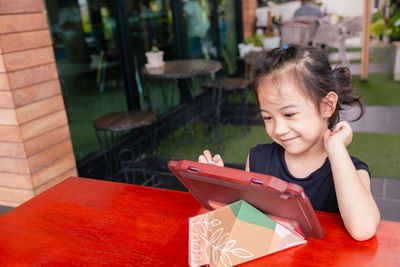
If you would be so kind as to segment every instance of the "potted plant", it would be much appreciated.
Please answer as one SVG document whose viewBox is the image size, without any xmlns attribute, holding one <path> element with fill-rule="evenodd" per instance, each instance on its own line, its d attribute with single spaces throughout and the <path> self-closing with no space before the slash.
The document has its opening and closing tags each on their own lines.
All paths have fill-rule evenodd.
<svg viewBox="0 0 400 267">
<path fill-rule="evenodd" d="M 273 36 L 271 37 L 267 37 L 263 39 L 262 38 L 263 47 L 265 50 L 269 50 L 280 46 L 280 42 L 281 40 L 280 36 Z"/>
<path fill-rule="evenodd" d="M 396 5 L 394 2 L 391 7 L 391 14 L 390 18 L 389 25 L 391 29 L 391 34 L 390 36 L 392 41 L 400 41 L 400 4 L 398 0 Z"/>
<path fill-rule="evenodd" d="M 246 54 L 247 54 L 253 49 L 254 45 L 255 44 L 249 43 L 247 43 L 246 41 L 243 43 L 238 44 L 240 58 L 244 58 Z"/>
<path fill-rule="evenodd" d="M 253 35 L 253 36 L 245 38 L 244 43 L 238 44 L 239 52 L 241 58 L 244 58 L 246 54 L 247 54 L 252 51 L 262 51 L 262 38 L 265 37 L 261 34 L 257 32 Z"/>
<path fill-rule="evenodd" d="M 257 32 L 252 36 L 247 38 L 245 38 L 245 43 L 248 44 L 253 44 L 254 47 L 262 47 L 262 40 L 264 37 L 265 36 L 261 33 Z"/>
<path fill-rule="evenodd" d="M 385 43 L 389 43 L 389 37 L 391 33 L 391 28 L 387 24 L 385 20 L 385 18 L 382 12 L 381 11 L 377 11 L 373 14 L 372 21 L 370 28 L 370 35 L 377 38 L 377 39 L 385 41 Z"/>
<path fill-rule="evenodd" d="M 163 56 L 164 52 L 159 50 L 157 47 L 153 46 L 151 50 L 151 51 L 145 53 L 147 60 L 146 68 L 159 68 L 163 66 L 164 66 L 165 62 L 163 60 Z"/>
</svg>

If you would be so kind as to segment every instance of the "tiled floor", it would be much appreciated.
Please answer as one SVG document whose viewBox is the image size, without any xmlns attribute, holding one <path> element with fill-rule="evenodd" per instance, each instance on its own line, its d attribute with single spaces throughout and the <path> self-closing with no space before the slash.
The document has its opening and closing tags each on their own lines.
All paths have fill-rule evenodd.
<svg viewBox="0 0 400 267">
<path fill-rule="evenodd" d="M 384 133 L 395 134 L 400 134 L 400 106 L 366 106 L 364 116 L 359 120 L 354 122 L 350 122 L 353 131 L 358 132 Z M 344 112 L 341 112 L 341 117 L 345 120 L 349 121 L 357 117 L 359 113 L 359 108 L 355 107 L 349 109 Z M 399 88 L 400 91 L 400 85 Z"/>
<path fill-rule="evenodd" d="M 382 219 L 389 220 L 400 221 L 400 179 L 378 178 L 372 178 L 371 185 L 373 195 L 376 201 L 380 211 Z"/>
</svg>

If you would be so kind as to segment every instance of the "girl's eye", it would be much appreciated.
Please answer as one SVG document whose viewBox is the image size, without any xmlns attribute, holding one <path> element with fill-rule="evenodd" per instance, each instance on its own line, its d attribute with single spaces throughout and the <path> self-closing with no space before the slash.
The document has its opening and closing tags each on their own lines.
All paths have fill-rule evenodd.
<svg viewBox="0 0 400 267">
<path fill-rule="evenodd" d="M 270 120 L 273 118 L 269 116 L 264 116 L 266 117 L 262 117 L 264 121 L 265 120 Z"/>
<path fill-rule="evenodd" d="M 294 116 L 296 114 L 294 113 L 287 113 L 286 112 L 285 117 L 289 117 L 289 118 Z"/>
</svg>

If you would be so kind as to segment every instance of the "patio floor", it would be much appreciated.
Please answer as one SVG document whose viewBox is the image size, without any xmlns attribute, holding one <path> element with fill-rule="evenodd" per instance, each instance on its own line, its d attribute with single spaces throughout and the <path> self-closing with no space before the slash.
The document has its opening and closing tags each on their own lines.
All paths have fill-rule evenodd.
<svg viewBox="0 0 400 267">
<path fill-rule="evenodd" d="M 371 181 L 371 186 L 372 192 L 381 213 L 381 218 L 387 220 L 400 221 L 400 179 L 380 178 L 373 177 Z"/>
</svg>

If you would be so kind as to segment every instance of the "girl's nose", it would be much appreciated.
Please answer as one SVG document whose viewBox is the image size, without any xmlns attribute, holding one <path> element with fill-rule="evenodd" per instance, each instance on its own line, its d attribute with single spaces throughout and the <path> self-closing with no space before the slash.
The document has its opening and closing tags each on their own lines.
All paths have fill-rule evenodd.
<svg viewBox="0 0 400 267">
<path fill-rule="evenodd" d="M 285 121 L 281 119 L 277 119 L 275 122 L 274 127 L 274 131 L 275 135 L 283 135 L 287 133 L 288 132 L 288 128 L 286 123 Z"/>
</svg>

